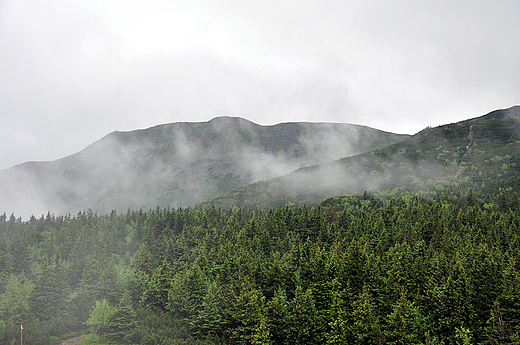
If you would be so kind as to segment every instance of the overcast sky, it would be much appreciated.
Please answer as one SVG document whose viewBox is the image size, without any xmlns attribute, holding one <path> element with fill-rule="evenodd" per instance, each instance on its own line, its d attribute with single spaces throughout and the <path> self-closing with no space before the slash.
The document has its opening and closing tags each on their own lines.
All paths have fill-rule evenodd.
<svg viewBox="0 0 520 345">
<path fill-rule="evenodd" d="M 0 0 L 0 170 L 30 160 L 54 160 L 78 151 L 112 131 L 145 128 L 164 123 L 183 121 L 207 121 L 219 115 L 240 116 L 260 124 L 300 121 L 356 123 L 394 132 L 412 134 L 426 127 L 463 120 L 520 103 L 520 0 L 453 0 L 449 1 L 387 0 L 292 1 L 276 0 L 249 1 L 239 0 L 201 1 L 61 0 Z"/>
</svg>

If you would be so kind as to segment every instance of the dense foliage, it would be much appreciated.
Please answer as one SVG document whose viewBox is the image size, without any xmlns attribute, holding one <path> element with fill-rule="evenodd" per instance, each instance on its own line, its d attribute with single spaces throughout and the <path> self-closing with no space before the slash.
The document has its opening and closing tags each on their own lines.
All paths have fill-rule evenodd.
<svg viewBox="0 0 520 345">
<path fill-rule="evenodd" d="M 48 216 L 23 221 L 14 216 L 0 215 L 0 344 L 19 343 L 20 321 L 24 322 L 24 340 L 28 344 L 50 344 L 53 338 L 69 332 L 87 329 L 106 341 L 117 343 L 162 344 L 447 344 L 520 344 L 520 194 L 510 187 L 493 194 L 474 192 L 444 192 L 423 197 L 406 193 L 377 198 L 369 194 L 326 199 L 316 208 L 283 207 L 269 210 L 207 207 L 169 210 L 137 211 L 99 216 L 92 212 L 81 212 L 74 216 Z"/>
<path fill-rule="evenodd" d="M 315 204 L 320 200 L 331 195 L 351 194 L 362 193 L 366 190 L 375 193 L 387 192 L 397 188 L 404 189 L 413 193 L 432 193 L 454 187 L 466 189 L 473 188 L 487 193 L 513 186 L 520 186 L 520 106 L 504 110 L 498 110 L 481 117 L 433 128 L 427 128 L 407 139 L 361 154 L 330 162 L 302 168 L 284 176 L 244 186 L 216 198 L 213 203 L 224 206 L 239 206 L 250 205 L 268 207 L 290 204 L 302 206 L 306 204 Z"/>
</svg>

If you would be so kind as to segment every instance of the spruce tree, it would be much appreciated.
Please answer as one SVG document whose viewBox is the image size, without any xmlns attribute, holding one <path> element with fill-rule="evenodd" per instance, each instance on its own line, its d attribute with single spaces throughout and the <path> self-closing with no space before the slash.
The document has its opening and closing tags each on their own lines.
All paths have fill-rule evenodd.
<svg viewBox="0 0 520 345">
<path fill-rule="evenodd" d="M 105 337 L 111 341 L 123 344 L 131 344 L 135 339 L 135 335 L 137 323 L 137 319 L 135 311 L 132 306 L 132 302 L 130 298 L 130 295 L 126 290 L 117 308 L 109 320 L 108 325 L 104 333 Z"/>
</svg>

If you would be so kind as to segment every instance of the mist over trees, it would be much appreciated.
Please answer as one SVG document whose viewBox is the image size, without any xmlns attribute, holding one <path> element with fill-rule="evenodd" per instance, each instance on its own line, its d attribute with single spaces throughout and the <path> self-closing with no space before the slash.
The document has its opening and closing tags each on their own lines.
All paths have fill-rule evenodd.
<svg viewBox="0 0 520 345">
<path fill-rule="evenodd" d="M 159 207 L 104 213 L 89 209 L 77 213 L 34 215 L 26 219 L 0 212 L 0 344 L 18 344 L 23 321 L 25 343 L 48 345 L 66 337 L 84 334 L 80 344 L 414 344 L 419 345 L 520 344 L 520 145 L 520 107 L 514 107 L 464 122 L 426 129 L 411 138 L 355 156 L 303 168 L 280 178 L 258 182 L 227 193 L 212 201 L 189 207 Z M 377 193 L 367 191 L 366 185 L 378 185 Z M 191 168 L 209 163 L 199 161 Z M 298 157 L 296 148 L 288 151 Z"/>
<path fill-rule="evenodd" d="M 159 209 L 101 216 L 89 211 L 72 216 L 48 216 L 26 220 L 0 215 L 0 318 L 3 329 L 2 342 L 8 344 L 19 336 L 19 322 L 23 321 L 26 344 L 50 344 L 52 339 L 71 331 L 89 330 L 91 340 L 97 336 L 114 343 L 163 344 L 379 344 L 462 344 L 465 339 L 481 344 L 515 343 L 520 340 L 519 265 L 520 195 L 517 190 L 509 189 L 492 195 L 472 191 L 421 196 L 408 194 L 378 197 L 368 194 L 328 199 L 315 208 L 222 209 L 212 206 L 199 208 Z"/>
<path fill-rule="evenodd" d="M 493 192 L 501 188 L 507 188 L 518 184 L 520 176 L 520 107 L 494 111 L 484 116 L 456 123 L 425 129 L 407 139 L 360 154 L 302 168 L 283 176 L 247 185 L 228 192 L 210 202 L 224 206 L 256 205 L 265 207 L 289 205 L 317 204 L 320 200 L 331 195 L 356 194 L 366 191 L 373 193 L 383 193 L 396 189 L 405 190 L 415 193 L 428 193 L 446 190 L 451 188 L 478 189 L 484 192 Z M 470 128 L 472 141 L 470 146 Z"/>
<path fill-rule="evenodd" d="M 186 207 L 210 200 L 236 188 L 261 180 L 269 179 L 286 174 L 298 168 L 332 160 L 368 151 L 409 137 L 357 125 L 322 123 L 284 123 L 272 126 L 261 126 L 241 118 L 231 117 L 218 117 L 208 122 L 198 123 L 176 123 L 161 125 L 142 130 L 112 133 L 77 153 L 52 162 L 28 162 L 0 172 L 0 210 L 28 217 L 32 214 L 45 214 L 49 211 L 56 214 L 76 213 L 81 210 L 91 209 L 96 212 L 105 214 L 114 209 L 119 210 L 162 207 Z"/>
</svg>

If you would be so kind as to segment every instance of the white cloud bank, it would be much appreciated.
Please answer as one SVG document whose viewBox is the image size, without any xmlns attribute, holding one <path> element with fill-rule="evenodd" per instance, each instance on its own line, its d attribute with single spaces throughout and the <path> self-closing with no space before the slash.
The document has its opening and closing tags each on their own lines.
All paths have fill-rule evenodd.
<svg viewBox="0 0 520 345">
<path fill-rule="evenodd" d="M 206 121 L 218 115 L 240 116 L 263 125 L 291 121 L 322 121 L 355 123 L 401 133 L 414 133 L 426 127 L 482 115 L 497 108 L 505 108 L 520 102 L 520 3 L 516 1 L 383 1 L 273 1 L 251 2 L 224 0 L 218 1 L 139 1 L 119 0 L 67 1 L 3 0 L 0 6 L 0 170 L 30 160 L 53 160 L 78 151 L 111 131 L 150 127 L 157 124 L 181 121 Z"/>
</svg>

